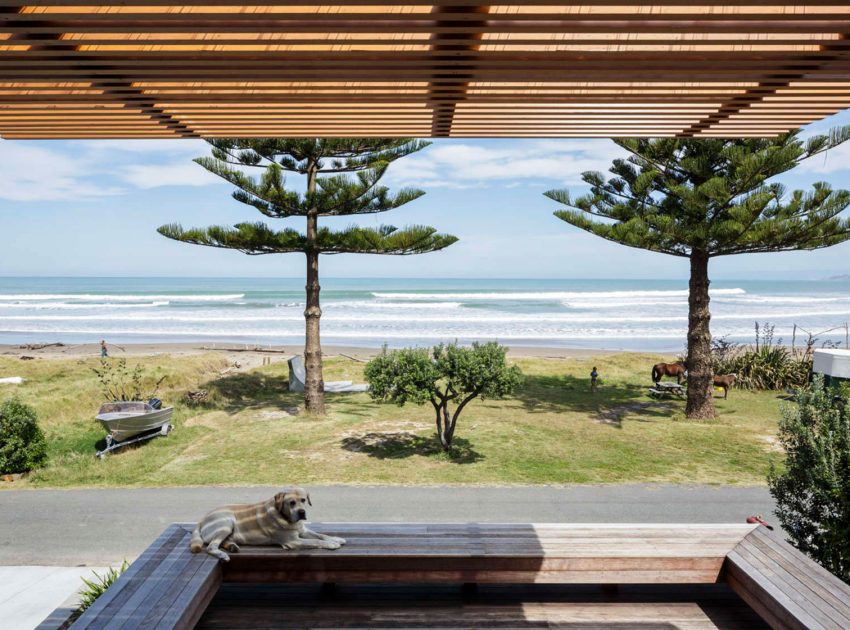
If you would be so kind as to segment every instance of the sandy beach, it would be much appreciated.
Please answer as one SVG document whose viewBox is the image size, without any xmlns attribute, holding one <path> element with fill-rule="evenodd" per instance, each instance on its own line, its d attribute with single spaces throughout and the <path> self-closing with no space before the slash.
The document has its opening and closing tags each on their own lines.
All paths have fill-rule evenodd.
<svg viewBox="0 0 850 630">
<path fill-rule="evenodd" d="M 290 345 L 280 346 L 206 342 L 145 343 L 131 344 L 108 344 L 110 356 L 114 358 L 164 355 L 177 356 L 189 356 L 212 352 L 220 353 L 247 369 L 262 364 L 265 357 L 288 358 L 293 355 L 303 353 L 303 346 Z M 0 356 L 13 357 L 31 357 L 35 359 L 81 358 L 96 358 L 100 356 L 99 344 L 32 343 L 28 344 L 0 344 Z M 620 351 L 599 349 L 528 346 L 509 346 L 509 356 L 516 358 L 538 358 L 567 359 L 614 354 Z M 380 348 L 369 348 L 339 345 L 323 345 L 324 357 L 342 356 L 362 361 L 368 360 L 380 352 Z"/>
</svg>

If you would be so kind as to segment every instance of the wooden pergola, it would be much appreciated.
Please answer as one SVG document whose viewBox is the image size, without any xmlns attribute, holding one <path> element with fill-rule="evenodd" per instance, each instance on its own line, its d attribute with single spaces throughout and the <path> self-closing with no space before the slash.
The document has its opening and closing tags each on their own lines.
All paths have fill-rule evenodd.
<svg viewBox="0 0 850 630">
<path fill-rule="evenodd" d="M 680 136 L 769 136 L 800 126 L 850 106 L 850 1 L 822 0 L 784 4 L 766 0 L 726 0 L 721 2 L 585 0 L 579 3 L 538 0 L 473 4 L 462 0 L 388 1 L 185 0 L 177 5 L 167 0 L 52 0 L 21 5 L 19 0 L 0 0 L 0 135 L 5 138 L 125 138 L 309 136 L 534 137 Z"/>
</svg>

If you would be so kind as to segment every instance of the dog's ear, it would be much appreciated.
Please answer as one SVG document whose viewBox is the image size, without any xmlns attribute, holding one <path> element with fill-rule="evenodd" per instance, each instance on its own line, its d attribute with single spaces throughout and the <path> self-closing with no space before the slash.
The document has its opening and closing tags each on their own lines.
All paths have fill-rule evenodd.
<svg viewBox="0 0 850 630">
<path fill-rule="evenodd" d="M 312 506 L 312 504 L 309 492 L 306 493 L 306 498 L 309 505 Z"/>
<path fill-rule="evenodd" d="M 283 492 L 279 492 L 274 495 L 274 502 L 275 508 L 278 512 L 283 513 L 285 493 Z"/>
</svg>

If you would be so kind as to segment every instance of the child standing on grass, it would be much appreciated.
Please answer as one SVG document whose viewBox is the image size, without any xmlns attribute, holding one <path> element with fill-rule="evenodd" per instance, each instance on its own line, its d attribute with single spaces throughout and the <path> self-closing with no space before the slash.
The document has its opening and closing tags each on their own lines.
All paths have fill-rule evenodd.
<svg viewBox="0 0 850 630">
<path fill-rule="evenodd" d="M 101 358 L 108 358 L 108 353 L 107 346 L 105 340 L 101 340 L 100 346 Z"/>
<path fill-rule="evenodd" d="M 591 380 L 591 392 L 596 394 L 597 388 L 597 384 L 598 374 L 596 366 L 594 366 L 590 374 Z"/>
</svg>

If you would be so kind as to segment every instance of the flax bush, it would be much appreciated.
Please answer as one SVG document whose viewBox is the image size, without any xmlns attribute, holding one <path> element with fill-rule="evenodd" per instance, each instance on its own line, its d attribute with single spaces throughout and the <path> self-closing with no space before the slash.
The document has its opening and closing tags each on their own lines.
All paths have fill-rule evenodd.
<svg viewBox="0 0 850 630">
<path fill-rule="evenodd" d="M 731 343 L 724 339 L 720 339 L 714 342 L 712 351 L 715 374 L 735 374 L 737 378 L 734 386 L 752 390 L 775 390 L 796 389 L 804 386 L 808 381 L 812 366 L 812 346 L 816 340 L 811 340 L 804 350 L 795 352 L 782 344 L 782 339 L 774 339 L 774 326 L 766 323 L 761 326 L 757 323 L 755 327 L 756 332 L 754 345 L 743 345 Z"/>
</svg>

